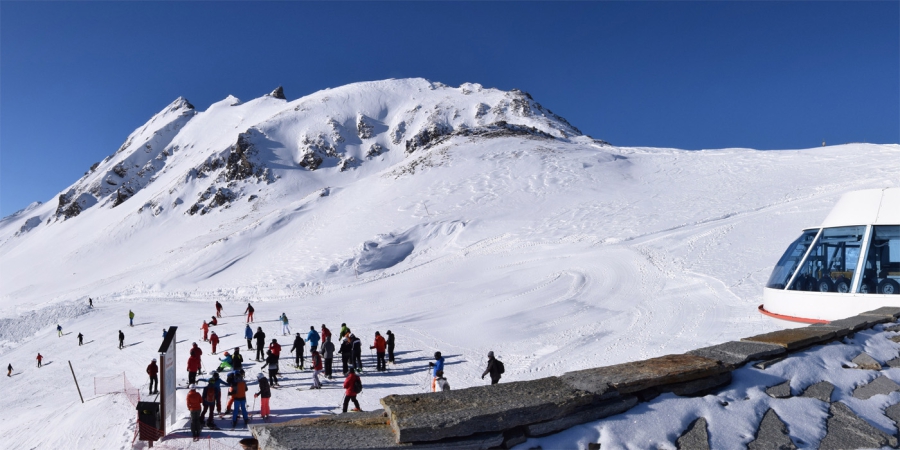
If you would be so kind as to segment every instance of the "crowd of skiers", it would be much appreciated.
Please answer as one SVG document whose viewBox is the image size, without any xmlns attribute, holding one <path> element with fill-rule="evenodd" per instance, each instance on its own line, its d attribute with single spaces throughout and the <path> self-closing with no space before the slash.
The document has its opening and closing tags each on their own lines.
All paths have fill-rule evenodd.
<svg viewBox="0 0 900 450">
<path fill-rule="evenodd" d="M 215 428 L 214 413 L 225 415 L 232 413 L 232 428 L 236 427 L 239 416 L 243 418 L 245 426 L 249 421 L 246 402 L 247 386 L 240 347 L 234 347 L 233 352 L 225 351 L 219 365 L 208 378 L 198 380 L 197 375 L 204 373 L 202 359 L 203 351 L 195 341 L 191 347 L 187 364 L 189 391 L 187 405 L 191 415 L 191 432 L 197 439 L 203 426 Z M 341 357 L 340 369 L 344 379 L 342 386 L 344 390 L 343 412 L 347 412 L 350 401 L 355 405 L 354 411 L 361 410 L 356 396 L 363 390 L 360 374 L 364 372 L 361 339 L 349 329 L 346 323 L 342 323 L 335 344 L 331 330 L 324 323 L 319 330 L 311 326 L 305 336 L 299 332 L 295 333 L 292 346 L 287 354 L 293 353 L 293 368 L 304 370 L 307 345 L 312 373 L 312 389 L 322 389 L 321 377 L 334 380 L 334 363 L 335 353 Z M 261 398 L 260 415 L 265 420 L 269 419 L 272 388 L 279 388 L 279 362 L 283 348 L 274 337 L 266 344 L 266 334 L 259 325 L 254 332 L 250 324 L 254 322 L 254 307 L 248 303 L 245 313 L 247 320 L 244 332 L 248 351 L 256 350 L 255 361 L 264 363 L 257 377 L 258 389 L 253 398 Z M 395 364 L 395 335 L 388 329 L 385 337 L 377 330 L 369 349 L 375 351 L 375 371 L 387 371 L 387 363 Z M 451 387 L 444 375 L 445 358 L 437 351 L 430 365 L 432 392 L 448 391 Z M 220 338 L 210 327 L 217 325 L 224 309 L 219 301 L 215 303 L 216 313 L 209 321 L 204 320 L 201 326 L 203 341 L 211 345 L 212 354 L 216 354 Z M 504 372 L 503 362 L 496 359 L 492 350 L 488 355 L 488 365 L 481 377 L 490 376 L 491 384 L 497 384 Z M 159 368 L 155 357 L 145 370 L 149 378 L 149 394 L 159 394 Z M 278 319 L 282 326 L 281 336 L 288 336 L 292 333 L 286 313 L 282 313 Z M 221 405 L 223 388 L 227 388 L 228 400 L 223 414 Z M 124 348 L 124 332 L 118 331 L 119 350 Z M 133 326 L 135 312 L 128 310 L 129 326 Z M 43 356 L 39 353 L 36 358 L 38 368 L 42 366 Z M 77 333 L 78 345 L 83 345 L 83 333 Z M 207 383 L 199 392 L 197 384 L 200 380 Z M 62 326 L 57 324 L 58 337 L 63 337 Z M 7 376 L 12 376 L 13 367 L 9 363 Z M 226 379 L 222 380 L 218 373 L 227 373 Z M 93 308 L 93 301 L 89 298 L 89 308 Z M 167 332 L 164 328 L 163 339 Z"/>
</svg>

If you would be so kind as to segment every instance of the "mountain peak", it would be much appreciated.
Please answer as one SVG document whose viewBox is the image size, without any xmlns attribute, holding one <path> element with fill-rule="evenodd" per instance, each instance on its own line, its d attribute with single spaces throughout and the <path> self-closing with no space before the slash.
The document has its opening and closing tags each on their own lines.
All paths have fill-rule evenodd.
<svg viewBox="0 0 900 450">
<path fill-rule="evenodd" d="M 282 86 L 278 86 L 278 87 L 268 94 L 267 95 L 271 97 L 284 100 L 286 99 L 284 95 L 283 88 Z"/>
</svg>

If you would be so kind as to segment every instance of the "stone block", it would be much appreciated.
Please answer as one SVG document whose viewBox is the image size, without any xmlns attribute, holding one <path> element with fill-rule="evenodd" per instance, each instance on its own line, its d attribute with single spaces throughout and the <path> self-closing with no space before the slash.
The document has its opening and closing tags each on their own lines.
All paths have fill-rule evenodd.
<svg viewBox="0 0 900 450">
<path fill-rule="evenodd" d="M 427 442 L 488 432 L 500 432 L 518 427 L 559 419 L 599 403 L 598 395 L 576 389 L 555 377 L 475 387 L 438 393 L 393 395 L 382 398 L 381 402 L 389 416 L 391 426 L 398 442 Z"/>
<path fill-rule="evenodd" d="M 893 421 L 896 425 L 900 425 L 900 403 L 896 403 L 889 406 L 885 409 L 885 415 Z"/>
<path fill-rule="evenodd" d="M 791 392 L 790 382 L 789 380 L 780 384 L 766 388 L 766 392 L 770 397 L 777 398 L 787 398 L 791 397 L 792 393 Z"/>
<path fill-rule="evenodd" d="M 887 321 L 893 321 L 900 317 L 900 307 L 890 307 L 886 306 L 870 311 L 864 312 L 858 315 L 865 316 L 882 317 L 890 319 Z"/>
<path fill-rule="evenodd" d="M 848 406 L 840 402 L 834 402 L 829 409 L 830 416 L 826 423 L 826 434 L 819 445 L 819 450 L 831 450 L 865 448 L 897 447 L 898 443 L 896 437 L 888 435 L 877 429 L 854 413 Z"/>
<path fill-rule="evenodd" d="M 599 394 L 607 394 L 609 388 L 615 389 L 619 394 L 627 394 L 636 392 L 652 387 L 695 380 L 714 376 L 731 370 L 717 360 L 691 355 L 668 355 L 661 357 L 604 367 L 588 369 L 566 373 L 560 377 L 562 381 L 578 389 Z"/>
<path fill-rule="evenodd" d="M 815 398 L 827 403 L 831 403 L 831 396 L 835 387 L 834 385 L 827 381 L 822 381 L 809 386 L 800 397 L 811 398 Z"/>
<path fill-rule="evenodd" d="M 787 427 L 774 410 L 770 408 L 765 414 L 757 428 L 756 437 L 748 446 L 748 450 L 793 450 L 797 448 L 792 441 L 788 433 Z"/>
<path fill-rule="evenodd" d="M 730 384 L 732 377 L 731 372 L 726 372 L 721 374 L 696 380 L 662 386 L 655 388 L 663 392 L 671 392 L 677 395 L 686 397 L 693 396 L 700 396 L 705 395 L 718 388 Z"/>
<path fill-rule="evenodd" d="M 707 426 L 707 422 L 705 418 L 701 417 L 692 422 L 689 426 L 676 441 L 676 448 L 679 450 L 710 450 Z"/>
<path fill-rule="evenodd" d="M 882 320 L 877 317 L 869 316 L 852 316 L 847 318 L 833 321 L 826 324 L 817 324 L 809 326 L 811 327 L 821 327 L 834 329 L 837 337 L 842 337 L 859 330 L 869 328 Z"/>
<path fill-rule="evenodd" d="M 729 365 L 738 366 L 742 365 L 749 361 L 761 359 L 768 359 L 785 353 L 787 351 L 781 346 L 772 344 L 755 342 L 741 341 L 733 341 L 721 344 L 698 349 L 687 352 L 687 354 L 704 357 L 711 359 L 717 360 Z"/>
<path fill-rule="evenodd" d="M 598 420 L 627 411 L 638 403 L 638 399 L 633 396 L 626 396 L 607 401 L 592 407 L 552 421 L 530 425 L 526 427 L 526 432 L 528 436 L 541 436 L 564 430 L 580 424 Z"/>
<path fill-rule="evenodd" d="M 858 355 L 850 361 L 858 367 L 855 368 L 866 370 L 881 370 L 882 366 L 881 364 L 869 355 L 864 352 Z"/>
<path fill-rule="evenodd" d="M 502 447 L 506 449 L 510 449 L 527 441 L 528 437 L 524 429 L 520 428 L 515 428 L 515 429 L 504 432 L 504 439 Z"/>
<path fill-rule="evenodd" d="M 896 357 L 892 359 L 885 362 L 886 365 L 892 368 L 896 368 L 900 367 L 900 357 Z"/>
<path fill-rule="evenodd" d="M 742 341 L 760 342 L 777 345 L 781 346 L 790 351 L 801 349 L 813 345 L 826 342 L 834 338 L 836 335 L 835 331 L 826 327 L 806 327 L 802 328 L 790 329 L 776 331 L 742 339 Z"/>
<path fill-rule="evenodd" d="M 892 332 L 896 332 L 900 331 L 900 324 L 893 324 L 895 325 L 885 326 L 883 330 L 883 331 Z"/>
<path fill-rule="evenodd" d="M 779 357 L 774 359 L 762 361 L 756 363 L 752 366 L 758 369 L 763 370 L 785 360 L 787 356 L 782 356 L 784 357 Z"/>
<path fill-rule="evenodd" d="M 260 448 L 268 450 L 311 450 L 315 449 L 330 450 L 363 449 L 400 449 L 413 447 L 410 444 L 398 444 L 388 423 L 383 410 L 373 412 L 355 413 L 347 413 L 335 416 L 322 416 L 314 418 L 305 418 L 277 424 L 251 425 L 251 432 L 259 440 Z M 494 433 L 419 445 L 414 447 L 436 449 L 442 448 L 460 450 L 483 450 L 502 445 L 503 435 L 499 433 Z"/>
<path fill-rule="evenodd" d="M 879 377 L 867 384 L 856 388 L 853 392 L 853 397 L 864 400 L 880 394 L 886 395 L 896 391 L 900 391 L 900 385 L 883 375 L 879 376 Z"/>
</svg>

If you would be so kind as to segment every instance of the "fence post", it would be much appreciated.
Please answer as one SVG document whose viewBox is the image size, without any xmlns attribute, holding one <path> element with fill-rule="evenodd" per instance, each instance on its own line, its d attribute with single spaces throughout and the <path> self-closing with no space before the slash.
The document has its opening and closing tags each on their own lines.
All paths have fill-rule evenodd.
<svg viewBox="0 0 900 450">
<path fill-rule="evenodd" d="M 71 362 L 69 359 L 68 363 L 70 367 L 70 370 L 73 376 L 74 382 L 75 380 L 76 387 L 78 391 L 80 399 L 81 399 L 82 403 L 84 403 L 83 397 L 78 384 L 77 379 L 74 373 L 74 368 L 73 370 Z"/>
</svg>

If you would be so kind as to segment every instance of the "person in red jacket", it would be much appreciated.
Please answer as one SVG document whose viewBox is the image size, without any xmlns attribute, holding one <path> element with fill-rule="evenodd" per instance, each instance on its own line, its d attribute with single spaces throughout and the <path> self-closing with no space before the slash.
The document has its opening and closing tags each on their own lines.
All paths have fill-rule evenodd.
<svg viewBox="0 0 900 450">
<path fill-rule="evenodd" d="M 197 392 L 195 384 L 190 384 L 190 391 L 187 396 L 187 407 L 190 413 L 191 419 L 191 430 L 194 441 L 198 441 L 202 427 L 201 413 L 202 401 L 201 395 Z"/>
<path fill-rule="evenodd" d="M 196 384 L 196 374 L 200 371 L 201 365 L 201 360 L 202 350 L 198 347 L 196 343 L 193 343 L 193 347 L 190 351 L 190 356 L 187 363 L 187 369 L 189 373 L 188 380 L 189 384 Z"/>
<path fill-rule="evenodd" d="M 269 346 L 269 350 L 277 357 L 280 358 L 281 345 L 277 343 L 277 339 L 272 339 L 272 340 Z"/>
<path fill-rule="evenodd" d="M 248 303 L 248 307 L 246 308 L 244 313 L 247 314 L 247 323 L 249 323 L 253 322 L 253 315 L 255 310 L 254 309 L 250 303 Z"/>
<path fill-rule="evenodd" d="M 314 372 L 313 375 L 313 385 L 310 389 L 321 389 L 322 385 L 321 381 L 319 380 L 319 376 L 323 369 L 323 360 L 321 356 L 317 350 L 313 349 L 311 354 L 312 366 Z"/>
<path fill-rule="evenodd" d="M 356 389 L 357 383 L 358 382 L 361 389 L 361 382 L 359 376 L 355 374 L 355 369 L 350 368 L 342 387 L 345 389 L 345 396 L 343 402 L 343 412 L 346 413 L 350 401 L 354 402 L 355 407 L 352 411 L 361 411 L 360 406 L 356 398 L 358 393 Z"/>
<path fill-rule="evenodd" d="M 386 366 L 385 357 L 386 343 L 385 339 L 382 337 L 378 331 L 376 331 L 375 336 L 374 345 L 370 346 L 370 349 L 376 349 L 377 358 L 376 369 L 378 371 L 386 371 Z"/>
<path fill-rule="evenodd" d="M 158 393 L 158 370 L 157 361 L 154 357 L 150 364 L 147 368 L 146 371 L 149 376 L 150 380 L 149 394 L 152 395 L 155 393 Z"/>
<path fill-rule="evenodd" d="M 216 354 L 216 347 L 219 341 L 219 339 L 214 330 L 211 334 L 209 341 L 211 343 L 212 351 L 213 354 Z"/>
<path fill-rule="evenodd" d="M 39 369 L 42 365 L 42 361 L 43 357 L 39 352 L 36 358 L 37 362 L 37 366 Z"/>
<path fill-rule="evenodd" d="M 332 334 L 325 324 L 322 324 L 321 329 L 321 336 L 320 336 L 322 344 L 320 349 L 320 353 L 324 353 L 324 345 L 326 341 L 330 338 Z"/>
<path fill-rule="evenodd" d="M 202 350 L 199 348 L 197 343 L 192 343 L 192 347 L 189 353 L 191 355 L 190 356 L 199 358 L 202 354 Z"/>
<path fill-rule="evenodd" d="M 203 332 L 203 340 L 204 342 L 208 341 L 208 335 L 209 327 L 208 323 L 204 320 L 203 323 L 200 328 Z"/>
<path fill-rule="evenodd" d="M 222 317 L 222 313 L 223 307 L 219 301 L 216 301 L 215 308 L 216 306 L 216 316 L 218 317 Z"/>
</svg>

